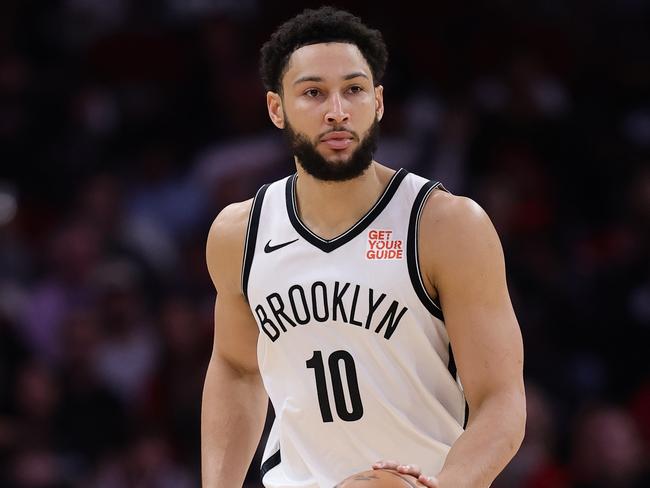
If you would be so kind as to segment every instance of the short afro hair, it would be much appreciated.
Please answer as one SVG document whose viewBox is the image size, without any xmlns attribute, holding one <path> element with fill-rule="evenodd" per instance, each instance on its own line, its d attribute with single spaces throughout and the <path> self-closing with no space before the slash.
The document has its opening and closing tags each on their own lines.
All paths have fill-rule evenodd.
<svg viewBox="0 0 650 488">
<path fill-rule="evenodd" d="M 303 46 L 320 43 L 333 42 L 343 42 L 356 45 L 370 67 L 375 86 L 379 84 L 385 72 L 388 58 L 388 52 L 381 33 L 364 25 L 360 19 L 349 12 L 326 6 L 316 10 L 307 9 L 284 23 L 276 30 L 261 49 L 260 68 L 260 74 L 266 90 L 281 93 L 281 81 L 286 71 L 289 58 L 293 52 Z"/>
</svg>

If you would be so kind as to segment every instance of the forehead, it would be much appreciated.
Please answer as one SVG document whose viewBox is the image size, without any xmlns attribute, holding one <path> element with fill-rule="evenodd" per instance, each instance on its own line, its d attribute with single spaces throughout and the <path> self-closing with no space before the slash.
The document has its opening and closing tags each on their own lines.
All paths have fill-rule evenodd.
<svg viewBox="0 0 650 488">
<path fill-rule="evenodd" d="M 352 72 L 363 72 L 371 79 L 371 71 L 367 62 L 356 45 L 347 43 L 332 42 L 314 44 L 301 47 L 292 53 L 289 60 L 283 82 L 291 83 L 295 80 L 304 76 L 315 76 L 323 78 L 324 80 L 341 78 Z"/>
</svg>

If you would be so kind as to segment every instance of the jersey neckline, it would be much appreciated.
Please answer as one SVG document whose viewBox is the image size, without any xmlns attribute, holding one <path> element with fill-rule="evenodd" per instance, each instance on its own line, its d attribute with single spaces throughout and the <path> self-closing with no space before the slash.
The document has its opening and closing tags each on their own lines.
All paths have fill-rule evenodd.
<svg viewBox="0 0 650 488">
<path fill-rule="evenodd" d="M 384 209 L 395 194 L 399 186 L 408 173 L 403 167 L 393 174 L 388 184 L 379 198 L 366 214 L 347 230 L 338 236 L 331 239 L 324 239 L 311 231 L 301 220 L 297 212 L 296 195 L 296 188 L 297 172 L 287 179 L 285 191 L 287 212 L 291 223 L 295 230 L 308 242 L 323 251 L 328 253 L 342 246 L 352 240 L 367 228 Z"/>
</svg>

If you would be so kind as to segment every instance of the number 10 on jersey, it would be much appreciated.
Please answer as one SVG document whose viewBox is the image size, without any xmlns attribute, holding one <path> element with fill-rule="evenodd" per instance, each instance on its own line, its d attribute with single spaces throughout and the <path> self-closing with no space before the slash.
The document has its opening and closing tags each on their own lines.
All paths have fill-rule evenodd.
<svg viewBox="0 0 650 488">
<path fill-rule="evenodd" d="M 332 353 L 327 361 L 335 402 L 336 412 L 343 421 L 357 421 L 363 416 L 363 409 L 354 360 L 350 352 L 339 350 Z M 323 422 L 333 422 L 332 414 L 326 380 L 326 368 L 321 351 L 314 351 L 313 356 L 305 362 L 308 369 L 314 369 L 317 393 L 320 408 Z M 352 407 L 349 411 L 345 398 L 345 393 L 341 373 L 341 363 L 343 364 L 347 381 L 349 400 Z"/>
</svg>

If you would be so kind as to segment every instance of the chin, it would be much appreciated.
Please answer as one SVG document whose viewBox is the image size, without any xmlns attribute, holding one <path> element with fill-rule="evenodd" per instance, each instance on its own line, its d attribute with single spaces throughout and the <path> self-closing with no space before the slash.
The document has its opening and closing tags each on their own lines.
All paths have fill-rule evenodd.
<svg viewBox="0 0 650 488">
<path fill-rule="evenodd" d="M 350 160 L 350 155 L 344 155 L 346 156 L 341 155 L 339 155 L 328 158 L 326 158 L 327 163 L 330 164 L 339 166 L 348 163 Z"/>
<path fill-rule="evenodd" d="M 351 158 L 354 153 L 354 148 L 348 148 L 344 150 L 336 152 L 331 152 L 324 154 L 321 153 L 321 157 L 329 163 L 336 163 L 338 164 L 348 162 Z"/>
</svg>

